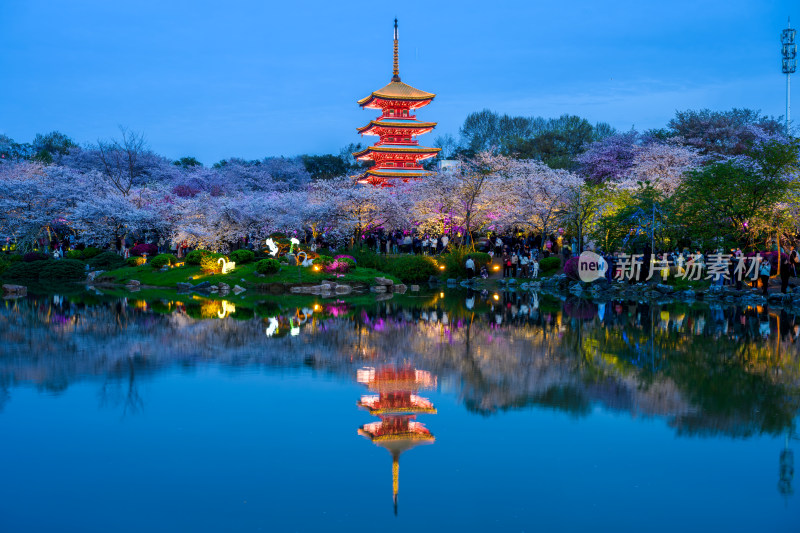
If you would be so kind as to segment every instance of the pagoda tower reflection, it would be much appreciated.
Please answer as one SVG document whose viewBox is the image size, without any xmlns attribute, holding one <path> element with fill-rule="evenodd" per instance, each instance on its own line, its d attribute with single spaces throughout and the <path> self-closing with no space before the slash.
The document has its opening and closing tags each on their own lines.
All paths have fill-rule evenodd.
<svg viewBox="0 0 800 533">
<path fill-rule="evenodd" d="M 436 414 L 436 409 L 428 399 L 417 395 L 418 390 L 436 388 L 437 379 L 428 372 L 412 368 L 408 366 L 399 368 L 391 365 L 379 368 L 367 367 L 357 371 L 357 381 L 366 386 L 373 394 L 364 395 L 358 403 L 359 407 L 366 409 L 381 420 L 363 425 L 357 432 L 370 440 L 375 444 L 388 450 L 392 456 L 392 478 L 394 511 L 397 515 L 399 481 L 399 458 L 402 453 L 418 445 L 434 443 L 435 438 L 425 426 L 416 420 L 417 414 Z"/>
</svg>

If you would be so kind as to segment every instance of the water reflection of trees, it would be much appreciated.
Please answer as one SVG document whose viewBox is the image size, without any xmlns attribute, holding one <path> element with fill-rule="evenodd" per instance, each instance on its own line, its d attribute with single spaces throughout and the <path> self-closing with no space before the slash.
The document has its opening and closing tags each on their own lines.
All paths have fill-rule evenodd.
<svg viewBox="0 0 800 533">
<path fill-rule="evenodd" d="M 762 433 L 778 434 L 790 426 L 800 406 L 797 345 L 798 319 L 788 313 L 764 309 L 611 302 L 599 305 L 577 300 L 561 301 L 528 293 L 474 294 L 457 293 L 350 307 L 346 303 L 325 301 L 302 310 L 302 322 L 296 310 L 265 303 L 248 312 L 221 319 L 201 319 L 183 304 L 129 300 L 95 301 L 38 297 L 6 303 L 0 310 L 0 408 L 7 390 L 22 381 L 56 391 L 79 379 L 101 378 L 100 402 L 131 412 L 143 406 L 136 381 L 167 366 L 212 363 L 235 366 L 316 367 L 345 377 L 362 364 L 405 363 L 429 369 L 472 410 L 482 414 L 534 405 L 586 416 L 594 404 L 639 416 L 663 416 L 680 434 L 745 436 Z M 278 333 L 269 339 L 265 334 L 271 324 L 279 324 Z"/>
</svg>

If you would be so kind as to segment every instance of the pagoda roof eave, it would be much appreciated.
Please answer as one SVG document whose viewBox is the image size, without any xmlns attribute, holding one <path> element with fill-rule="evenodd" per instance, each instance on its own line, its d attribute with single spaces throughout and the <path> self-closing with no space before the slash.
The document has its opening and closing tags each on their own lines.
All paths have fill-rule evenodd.
<svg viewBox="0 0 800 533">
<path fill-rule="evenodd" d="M 433 172 L 419 169 L 409 169 L 411 172 L 399 172 L 406 169 L 392 169 L 394 170 L 384 169 L 380 170 L 374 169 L 370 169 L 360 174 L 352 177 L 359 183 L 368 183 L 372 181 L 381 181 L 398 179 L 403 180 L 424 178 L 433 174 Z M 378 392 L 400 392 L 407 391 L 407 388 L 399 387 L 394 387 L 390 386 L 371 387 L 371 390 Z"/>
<path fill-rule="evenodd" d="M 380 89 L 374 91 L 368 96 L 358 101 L 359 105 L 364 106 L 368 104 L 371 100 L 376 98 L 380 99 L 402 101 L 410 101 L 414 102 L 432 100 L 437 95 L 420 90 L 400 81 L 392 81 Z"/>
<path fill-rule="evenodd" d="M 395 153 L 430 154 L 434 155 L 440 152 L 441 148 L 433 148 L 409 145 L 408 147 L 395 145 L 373 145 L 352 154 L 356 158 L 366 155 L 370 152 L 387 153 Z"/>
<path fill-rule="evenodd" d="M 438 123 L 413 121 L 405 122 L 393 122 L 377 120 L 373 120 L 368 124 L 362 127 L 357 128 L 357 131 L 362 134 L 369 130 L 376 128 L 383 128 L 419 130 L 418 136 L 424 131 L 426 133 L 432 130 Z"/>
</svg>

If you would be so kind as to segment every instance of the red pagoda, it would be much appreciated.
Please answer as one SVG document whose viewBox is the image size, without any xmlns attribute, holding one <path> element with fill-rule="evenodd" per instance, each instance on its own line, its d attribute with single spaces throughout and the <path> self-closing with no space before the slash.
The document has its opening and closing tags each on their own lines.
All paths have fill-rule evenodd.
<svg viewBox="0 0 800 533">
<path fill-rule="evenodd" d="M 386 449 L 392 454 L 392 470 L 394 511 L 396 515 L 399 484 L 399 458 L 402 453 L 418 445 L 434 443 L 435 438 L 423 424 L 416 421 L 416 413 L 436 414 L 436 410 L 428 399 L 417 396 L 415 392 L 423 388 L 436 388 L 436 378 L 429 373 L 408 367 L 402 368 L 388 366 L 380 369 L 370 368 L 361 369 L 357 373 L 357 381 L 378 394 L 362 396 L 359 406 L 366 409 L 372 414 L 378 416 L 380 420 L 362 426 L 357 433 L 370 439 L 373 443 Z"/>
<path fill-rule="evenodd" d="M 402 82 L 399 75 L 398 56 L 398 35 L 397 18 L 394 23 L 394 52 L 393 75 L 389 84 L 357 102 L 362 108 L 381 109 L 381 115 L 365 126 L 357 129 L 361 135 L 374 135 L 379 137 L 379 141 L 373 145 L 353 154 L 358 161 L 374 161 L 373 167 L 356 177 L 359 183 L 368 183 L 374 185 L 391 186 L 391 181 L 398 178 L 405 181 L 430 175 L 419 162 L 436 156 L 440 149 L 421 146 L 414 137 L 432 131 L 436 123 L 418 121 L 412 111 L 430 104 L 436 94 L 419 90 Z"/>
</svg>

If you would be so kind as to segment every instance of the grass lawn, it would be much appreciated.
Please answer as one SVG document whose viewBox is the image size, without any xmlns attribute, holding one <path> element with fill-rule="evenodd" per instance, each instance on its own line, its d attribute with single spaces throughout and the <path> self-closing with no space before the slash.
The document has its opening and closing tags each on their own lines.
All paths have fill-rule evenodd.
<svg viewBox="0 0 800 533">
<path fill-rule="evenodd" d="M 192 265 L 174 268 L 164 272 L 154 269 L 148 265 L 136 267 L 127 267 L 102 273 L 101 280 L 123 283 L 129 280 L 138 280 L 142 285 L 174 288 L 178 282 L 187 282 L 195 284 L 206 281 L 216 284 L 222 282 L 226 283 L 232 287 L 237 284 L 246 288 L 253 285 L 269 283 L 316 283 L 326 280 L 333 280 L 341 283 L 356 282 L 372 284 L 375 277 L 385 277 L 399 284 L 399 279 L 388 274 L 370 268 L 358 268 L 338 279 L 335 275 L 320 272 L 316 272 L 309 268 L 290 266 L 283 266 L 278 273 L 264 277 L 256 276 L 255 268 L 256 262 L 239 266 L 232 272 L 225 274 L 205 274 L 201 271 L 199 266 Z"/>
</svg>

